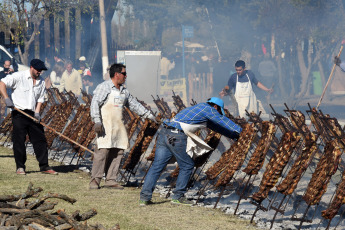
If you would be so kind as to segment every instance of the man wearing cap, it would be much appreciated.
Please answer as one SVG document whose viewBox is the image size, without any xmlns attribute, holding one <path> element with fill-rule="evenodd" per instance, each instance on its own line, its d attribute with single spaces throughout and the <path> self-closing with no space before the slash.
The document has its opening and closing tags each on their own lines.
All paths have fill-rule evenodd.
<svg viewBox="0 0 345 230">
<path fill-rule="evenodd" d="M 242 129 L 232 121 L 224 115 L 224 103 L 220 98 L 212 97 L 205 103 L 200 103 L 191 107 L 186 108 L 180 112 L 173 118 L 164 121 L 158 135 L 154 161 L 145 179 L 140 196 L 139 204 L 142 206 L 152 204 L 152 194 L 158 179 L 161 173 L 168 163 L 171 157 L 175 157 L 180 168 L 173 197 L 171 202 L 175 204 L 192 204 L 192 202 L 185 199 L 186 188 L 194 167 L 193 157 L 201 155 L 213 149 L 196 135 L 195 132 L 206 127 L 212 130 L 230 138 L 238 138 Z"/>
<path fill-rule="evenodd" d="M 58 174 L 48 165 L 48 154 L 46 138 L 45 138 L 43 126 L 39 122 L 41 118 L 40 115 L 40 110 L 41 106 L 44 101 L 45 89 L 45 82 L 40 76 L 41 72 L 47 69 L 43 61 L 34 58 L 30 63 L 30 69 L 23 71 L 17 72 L 7 76 L 0 81 L 0 91 L 5 100 L 6 106 L 13 109 L 14 107 L 22 111 L 31 116 L 36 118 L 36 121 L 35 121 L 16 110 L 12 111 L 13 134 L 12 134 L 13 148 L 17 171 L 15 172 L 19 175 L 25 175 L 26 149 L 25 143 L 26 135 L 28 135 L 31 143 L 32 143 L 36 157 L 39 163 L 40 170 L 42 173 L 53 174 Z M 9 97 L 5 88 L 10 88 L 13 90 L 12 95 L 12 101 Z"/>
</svg>

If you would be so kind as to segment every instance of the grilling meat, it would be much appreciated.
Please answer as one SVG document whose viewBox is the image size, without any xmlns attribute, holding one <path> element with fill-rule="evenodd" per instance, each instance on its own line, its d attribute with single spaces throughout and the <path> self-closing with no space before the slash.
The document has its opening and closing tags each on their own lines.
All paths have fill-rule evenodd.
<svg viewBox="0 0 345 230">
<path fill-rule="evenodd" d="M 257 133 L 257 129 L 255 128 L 254 123 L 250 123 L 252 124 L 246 124 L 241 134 L 244 133 L 246 134 L 245 139 L 238 147 L 233 153 L 231 157 L 231 161 L 226 167 L 226 168 L 218 180 L 215 186 L 217 187 L 220 186 L 224 186 L 230 182 L 234 175 L 236 171 L 240 169 L 245 159 L 253 141 L 255 138 Z"/>
<path fill-rule="evenodd" d="M 304 141 L 304 147 L 302 150 L 302 152 L 297 158 L 287 175 L 285 179 L 277 186 L 277 190 L 281 193 L 286 195 L 290 195 L 295 189 L 303 174 L 307 168 L 314 154 L 313 153 L 317 150 L 317 146 L 316 142 L 317 138 L 315 134 L 314 134 L 310 132 L 306 135 L 306 139 Z"/>
<path fill-rule="evenodd" d="M 316 168 L 308 185 L 307 190 L 303 198 L 308 205 L 314 205 L 319 203 L 323 194 L 325 193 L 330 180 L 332 176 L 336 171 L 340 162 L 341 158 L 340 157 L 342 153 L 341 149 L 340 149 L 338 141 L 335 138 L 334 140 L 327 142 L 324 149 L 324 153 L 321 158 Z"/>
<path fill-rule="evenodd" d="M 244 123 L 242 132 L 240 134 L 239 138 L 227 151 L 223 153 L 220 159 L 212 166 L 206 171 L 207 178 L 210 180 L 214 179 L 227 168 L 231 161 L 232 162 L 235 158 L 237 153 L 242 154 L 248 146 L 248 143 L 250 146 L 251 141 L 250 141 L 253 135 L 253 132 L 257 132 L 253 129 L 254 125 L 245 124 Z M 238 163 L 240 163 L 239 160 Z"/>
<path fill-rule="evenodd" d="M 131 149 L 125 162 L 122 168 L 131 171 L 133 170 L 139 161 L 142 154 L 146 151 L 150 144 L 160 125 L 156 123 L 149 120 L 150 119 L 145 119 L 144 125 L 142 127 L 138 135 L 134 145 Z"/>
<path fill-rule="evenodd" d="M 263 175 L 263 177 L 260 183 L 259 191 L 252 195 L 252 199 L 259 203 L 266 199 L 271 188 L 273 188 L 277 182 L 281 175 L 291 156 L 296 146 L 300 139 L 300 136 L 297 135 L 297 132 L 290 132 L 285 133 L 281 139 L 277 149 L 273 156 L 270 160 Z"/>
<path fill-rule="evenodd" d="M 262 127 L 262 135 L 257 146 L 248 163 L 246 168 L 242 171 L 249 175 L 253 175 L 258 174 L 259 171 L 262 167 L 264 163 L 266 155 L 271 145 L 274 135 L 276 131 L 276 126 L 272 123 L 268 121 L 263 121 L 261 125 Z"/>
<path fill-rule="evenodd" d="M 336 194 L 333 198 L 330 205 L 327 210 L 322 211 L 322 216 L 326 219 L 333 219 L 336 214 L 337 214 L 341 206 L 341 205 L 345 203 L 345 170 L 342 175 L 342 179 L 336 190 Z"/>
</svg>

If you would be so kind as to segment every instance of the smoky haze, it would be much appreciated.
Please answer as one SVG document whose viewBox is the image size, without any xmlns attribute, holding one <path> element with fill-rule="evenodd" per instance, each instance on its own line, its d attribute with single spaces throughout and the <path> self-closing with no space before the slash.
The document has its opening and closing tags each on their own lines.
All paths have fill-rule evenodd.
<svg viewBox="0 0 345 230">
<path fill-rule="evenodd" d="M 118 9 L 113 17 L 111 31 L 112 41 L 119 45 L 126 46 L 132 46 L 132 50 L 162 51 L 162 57 L 166 57 L 175 66 L 170 71 L 167 79 L 171 80 L 183 77 L 182 38 L 182 25 L 193 27 L 192 37 L 185 37 L 185 63 L 186 80 L 191 73 L 192 80 L 189 84 L 189 91 L 192 84 L 198 84 L 194 90 L 203 92 L 201 96 L 196 93 L 187 92 L 188 100 L 194 99 L 198 102 L 205 100 L 208 96 L 218 96 L 219 91 L 226 85 L 231 74 L 235 72 L 234 64 L 238 60 L 245 60 L 247 69 L 253 72 L 258 80 L 268 88 L 273 88 L 274 92 L 270 95 L 254 85 L 254 91 L 268 114 L 272 112 L 269 103 L 273 106 L 278 113 L 284 114 L 285 102 L 292 109 L 298 109 L 306 114 L 309 102 L 312 107 L 316 107 L 332 70 L 334 56 L 338 54 L 343 36 L 343 27 L 340 22 L 344 17 L 343 1 L 335 1 L 330 3 L 325 1 L 275 1 L 271 0 L 259 1 L 180 1 L 176 0 L 155 2 L 150 1 L 120 0 L 118 4 Z M 332 78 L 329 84 L 326 93 L 319 108 L 333 116 L 343 116 L 341 112 L 344 106 L 345 86 L 343 79 L 345 75 L 337 65 Z M 214 79 L 210 81 L 201 77 L 203 73 L 212 73 Z M 230 110 L 233 102 L 226 96 L 225 101 Z"/>
</svg>

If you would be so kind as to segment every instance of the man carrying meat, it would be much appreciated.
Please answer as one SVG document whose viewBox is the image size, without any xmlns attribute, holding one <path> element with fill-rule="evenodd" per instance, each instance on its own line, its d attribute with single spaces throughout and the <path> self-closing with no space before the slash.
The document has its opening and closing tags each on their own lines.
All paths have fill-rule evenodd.
<svg viewBox="0 0 345 230">
<path fill-rule="evenodd" d="M 184 197 L 187 189 L 187 185 L 194 168 L 194 164 L 193 157 L 204 154 L 213 149 L 194 133 L 199 130 L 206 127 L 212 130 L 230 138 L 238 138 L 242 129 L 228 118 L 224 114 L 224 103 L 220 98 L 212 97 L 205 103 L 201 103 L 184 109 L 173 118 L 169 120 L 164 121 L 161 129 L 158 134 L 155 156 L 153 163 L 145 179 L 140 196 L 139 206 L 143 206 L 151 204 L 152 194 L 158 179 L 161 173 L 168 163 L 170 159 L 174 156 L 176 159 L 180 169 L 172 199 L 172 204 L 181 204 L 190 205 L 193 203 Z"/>
<path fill-rule="evenodd" d="M 122 119 L 122 114 L 124 106 L 129 107 L 130 110 L 145 118 L 155 121 L 154 115 L 136 100 L 129 92 L 124 85 L 127 77 L 126 72 L 126 66 L 122 64 L 113 64 L 110 68 L 110 80 L 102 83 L 98 85 L 94 92 L 91 104 L 91 117 L 95 124 L 94 129 L 97 135 L 97 143 L 91 173 L 91 180 L 89 186 L 90 189 L 100 189 L 100 182 L 105 172 L 106 176 L 104 187 L 118 189 L 123 189 L 123 187 L 116 182 L 116 178 L 122 157 L 125 149 L 129 148 L 129 142 L 126 129 Z"/>
</svg>

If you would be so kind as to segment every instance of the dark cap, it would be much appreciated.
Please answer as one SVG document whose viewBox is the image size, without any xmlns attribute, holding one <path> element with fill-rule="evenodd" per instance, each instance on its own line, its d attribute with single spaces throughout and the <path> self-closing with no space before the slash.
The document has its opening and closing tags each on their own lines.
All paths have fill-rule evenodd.
<svg viewBox="0 0 345 230">
<path fill-rule="evenodd" d="M 47 68 L 44 63 L 44 62 L 38 59 L 32 59 L 30 63 L 30 67 L 31 66 L 35 69 L 39 71 L 42 70 L 47 70 Z"/>
</svg>

